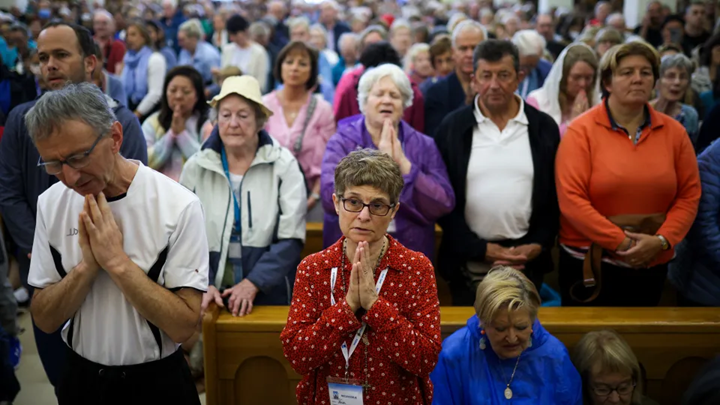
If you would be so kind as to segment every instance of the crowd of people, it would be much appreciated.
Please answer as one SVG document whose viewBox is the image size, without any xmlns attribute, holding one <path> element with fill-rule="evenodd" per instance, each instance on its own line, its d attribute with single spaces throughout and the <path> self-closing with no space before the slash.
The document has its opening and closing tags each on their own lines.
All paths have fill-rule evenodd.
<svg viewBox="0 0 720 405">
<path fill-rule="evenodd" d="M 532 2 L 495 7 L 491 2 L 295 2 L 115 2 L 104 5 L 41 0 L 0 13 L 0 266 L 0 354 L 7 353 L 3 377 L 21 362 L 17 305 L 30 305 L 37 350 L 60 403 L 167 403 L 198 404 L 194 380 L 203 373 L 202 340 L 197 321 L 212 303 L 239 317 L 251 314 L 255 305 L 290 305 L 290 313 L 281 338 L 287 359 L 303 379 L 297 387 L 298 403 L 335 403 L 334 395 L 354 396 L 362 403 L 497 404 L 507 400 L 531 404 L 646 404 L 639 363 L 624 339 L 609 329 L 586 334 L 571 353 L 542 326 L 538 314 L 546 274 L 558 269 L 561 306 L 658 306 L 667 278 L 675 286 L 679 306 L 720 306 L 720 141 L 720 45 L 720 15 L 715 1 L 692 0 L 675 14 L 657 1 L 650 2 L 641 23 L 633 31 L 609 1 L 540 13 Z M 436 274 L 448 283 L 453 306 L 474 306 L 476 313 L 465 327 L 442 342 Z M 324 250 L 301 258 L 309 222 L 322 222 Z M 6 279 L 9 267 L 17 267 L 22 286 L 14 290 Z M 11 401 L 19 387 L 0 388 L 0 401 Z M 702 404 L 692 397 L 707 386 L 688 391 L 686 404 Z M 436 224 L 442 228 L 442 241 L 436 253 Z"/>
</svg>

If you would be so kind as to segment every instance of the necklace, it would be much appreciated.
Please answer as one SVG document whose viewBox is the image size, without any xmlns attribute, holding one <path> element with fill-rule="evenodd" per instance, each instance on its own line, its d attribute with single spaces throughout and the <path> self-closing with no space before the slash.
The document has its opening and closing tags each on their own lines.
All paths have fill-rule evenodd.
<svg viewBox="0 0 720 405">
<path fill-rule="evenodd" d="M 508 400 L 512 399 L 513 393 L 510 387 L 511 384 L 514 378 L 520 358 L 522 354 L 522 352 L 518 357 L 518 358 L 515 365 L 509 382 L 507 383 L 506 388 L 504 391 L 504 395 L 507 400 Z M 505 376 L 502 364 L 500 364 L 500 369 L 503 376 L 503 380 L 507 380 L 506 376 Z"/>
<path fill-rule="evenodd" d="M 364 355 L 365 365 L 364 369 L 365 377 L 365 382 L 362 386 L 366 392 L 372 387 L 369 383 L 368 353 L 369 341 L 366 333 L 362 338 L 364 345 Z M 347 294 L 345 288 L 344 266 L 345 264 L 347 238 L 343 242 L 343 249 L 342 254 L 340 271 L 342 280 L 341 289 L 344 295 Z M 384 239 L 382 247 L 375 267 L 373 273 L 375 273 L 377 269 L 380 265 L 384 252 L 386 245 L 386 239 Z M 348 370 L 346 364 L 346 380 Z"/>
</svg>

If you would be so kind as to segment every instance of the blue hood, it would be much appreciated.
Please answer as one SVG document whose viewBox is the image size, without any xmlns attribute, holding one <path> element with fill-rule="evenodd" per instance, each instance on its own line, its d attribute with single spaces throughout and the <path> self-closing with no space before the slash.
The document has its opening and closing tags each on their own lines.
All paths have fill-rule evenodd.
<svg viewBox="0 0 720 405">
<path fill-rule="evenodd" d="M 544 329 L 537 319 L 533 326 L 532 346 L 525 350 L 518 361 L 514 359 L 500 360 L 487 342 L 487 347 L 483 350 L 479 349 L 480 331 L 480 323 L 476 315 L 468 320 L 466 327 L 462 328 L 444 340 L 438 363 L 430 378 L 434 385 L 434 405 L 476 405 L 507 404 L 504 394 L 509 379 L 517 363 L 517 370 L 510 387 L 513 393 L 512 405 L 582 405 L 582 389 L 580 377 L 570 360 L 567 350 L 563 344 Z"/>
</svg>

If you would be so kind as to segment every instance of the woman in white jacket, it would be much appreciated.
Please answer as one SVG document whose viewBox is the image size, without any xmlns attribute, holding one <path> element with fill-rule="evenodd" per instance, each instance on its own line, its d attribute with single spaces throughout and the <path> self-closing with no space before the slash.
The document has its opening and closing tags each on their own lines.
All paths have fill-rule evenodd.
<svg viewBox="0 0 720 405">
<path fill-rule="evenodd" d="M 220 93 L 210 103 L 218 117 L 218 123 L 200 151 L 187 161 L 180 177 L 180 183 L 196 193 L 203 203 L 210 254 L 210 285 L 203 299 L 203 310 L 213 301 L 222 307 L 224 297 L 229 311 L 235 316 L 243 316 L 250 313 L 254 305 L 289 305 L 292 294 L 295 272 L 305 240 L 307 199 L 303 176 L 299 164 L 289 151 L 281 146 L 262 129 L 266 120 L 273 113 L 263 105 L 258 81 L 249 76 L 236 76 L 225 79 Z"/>
<path fill-rule="evenodd" d="M 264 47 L 257 43 L 249 39 L 248 31 L 249 25 L 248 21 L 243 17 L 239 15 L 234 15 L 227 20 L 226 29 L 231 42 L 222 47 L 221 64 L 221 69 L 230 65 L 238 67 L 245 74 L 254 77 L 258 82 L 262 93 L 267 91 L 266 87 L 268 77 L 270 70 L 270 59 L 268 54 Z"/>
<path fill-rule="evenodd" d="M 163 83 L 166 71 L 166 61 L 162 54 L 153 50 L 153 45 L 148 27 L 141 21 L 134 21 L 127 25 L 126 35 L 127 51 L 124 57 L 121 77 L 128 100 L 128 107 L 141 120 L 148 116 L 155 110 L 159 103 L 162 95 Z"/>
</svg>

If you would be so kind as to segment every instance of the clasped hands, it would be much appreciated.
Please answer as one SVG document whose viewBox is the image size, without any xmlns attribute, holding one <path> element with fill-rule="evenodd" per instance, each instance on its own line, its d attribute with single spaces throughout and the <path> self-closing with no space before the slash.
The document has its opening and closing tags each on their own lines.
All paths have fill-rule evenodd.
<svg viewBox="0 0 720 405">
<path fill-rule="evenodd" d="M 537 244 L 529 244 L 512 247 L 507 248 L 495 243 L 487 243 L 485 261 L 493 264 L 493 266 L 508 266 L 519 270 L 523 270 L 526 263 L 535 259 L 542 251 L 541 245 Z"/>
<path fill-rule="evenodd" d="M 625 262 L 635 268 L 647 268 L 662 250 L 662 241 L 656 236 L 625 231 L 626 239 L 616 248 L 616 254 L 624 259 Z"/>
<path fill-rule="evenodd" d="M 378 299 L 378 295 L 375 290 L 375 282 L 374 277 L 375 265 L 370 256 L 370 250 L 368 242 L 359 242 L 354 256 L 346 300 L 353 312 L 357 312 L 362 307 L 368 312 Z"/>
<path fill-rule="evenodd" d="M 123 235 L 116 222 L 105 195 L 101 192 L 96 198 L 92 195 L 86 195 L 83 210 L 79 215 L 78 225 L 79 243 L 83 257 L 82 262 L 91 274 L 96 274 L 101 267 L 110 272 L 121 267 L 124 261 L 129 259 L 123 248 Z"/>
<path fill-rule="evenodd" d="M 381 138 L 378 144 L 378 150 L 390 156 L 399 166 L 403 175 L 409 174 L 412 166 L 410 161 L 407 158 L 402 148 L 402 144 L 399 140 L 394 126 L 391 119 L 387 118 L 384 122 L 381 134 Z"/>
</svg>

